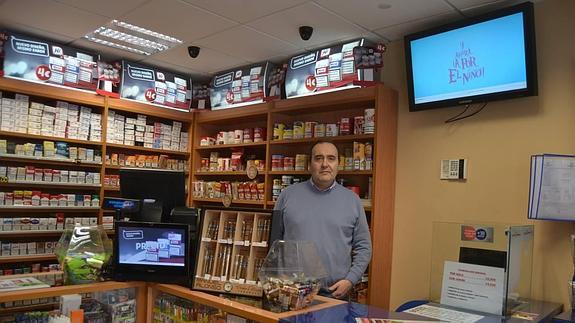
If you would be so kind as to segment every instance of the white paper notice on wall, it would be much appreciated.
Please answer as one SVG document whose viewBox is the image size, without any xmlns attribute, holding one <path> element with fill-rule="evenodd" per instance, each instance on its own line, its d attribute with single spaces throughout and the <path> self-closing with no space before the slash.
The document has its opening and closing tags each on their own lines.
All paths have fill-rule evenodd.
<svg viewBox="0 0 575 323">
<path fill-rule="evenodd" d="M 444 270 L 441 297 L 441 304 L 483 312 L 501 315 L 503 310 L 504 290 L 504 268 L 493 267 L 446 261 L 444 264 Z"/>
</svg>

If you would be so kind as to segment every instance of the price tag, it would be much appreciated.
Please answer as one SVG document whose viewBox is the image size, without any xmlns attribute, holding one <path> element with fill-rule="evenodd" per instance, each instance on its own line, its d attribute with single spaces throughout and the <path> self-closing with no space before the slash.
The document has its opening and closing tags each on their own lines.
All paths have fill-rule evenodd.
<svg viewBox="0 0 575 323">
<path fill-rule="evenodd" d="M 144 95 L 147 101 L 151 102 L 155 101 L 156 97 L 156 92 L 155 90 L 150 88 L 146 90 Z"/>
<path fill-rule="evenodd" d="M 258 170 L 256 166 L 250 165 L 246 170 L 247 177 L 252 180 L 256 178 L 258 174 Z"/>
<path fill-rule="evenodd" d="M 232 197 L 230 195 L 226 195 L 222 198 L 222 202 L 225 207 L 230 207 L 230 206 L 232 202 Z"/>
<path fill-rule="evenodd" d="M 44 81 L 46 81 L 50 79 L 52 74 L 50 67 L 46 65 L 38 65 L 35 72 L 38 79 Z"/>
<path fill-rule="evenodd" d="M 310 75 L 306 78 L 305 83 L 306 88 L 310 91 L 314 91 L 315 90 L 317 85 L 317 81 L 315 77 L 316 76 Z"/>
</svg>

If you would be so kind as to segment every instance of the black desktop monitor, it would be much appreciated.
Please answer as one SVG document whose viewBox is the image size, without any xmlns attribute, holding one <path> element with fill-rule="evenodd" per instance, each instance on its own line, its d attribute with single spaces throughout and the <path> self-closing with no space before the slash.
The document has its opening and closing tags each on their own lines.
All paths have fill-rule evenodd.
<svg viewBox="0 0 575 323">
<path fill-rule="evenodd" d="M 126 198 L 144 200 L 155 200 L 155 204 L 161 204 L 162 212 L 160 218 L 162 222 L 168 222 L 167 219 L 172 209 L 181 206 L 185 206 L 185 176 L 184 172 L 153 170 L 122 169 L 120 172 L 120 185 L 121 197 Z M 157 215 L 149 214 L 146 218 L 138 219 L 133 219 L 143 221 L 156 222 Z M 147 208 L 143 204 L 141 213 L 144 214 Z"/>
<path fill-rule="evenodd" d="M 142 222 L 131 222 L 116 221 L 115 226 L 114 253 L 114 277 L 118 280 L 138 280 L 168 283 L 189 284 L 190 261 L 189 226 L 185 224 L 173 224 Z"/>
</svg>

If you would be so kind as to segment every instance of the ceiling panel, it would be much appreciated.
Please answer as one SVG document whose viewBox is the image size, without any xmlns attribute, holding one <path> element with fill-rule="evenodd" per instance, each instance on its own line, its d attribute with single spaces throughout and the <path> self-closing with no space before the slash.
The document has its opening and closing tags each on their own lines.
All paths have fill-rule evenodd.
<svg viewBox="0 0 575 323">
<path fill-rule="evenodd" d="M 315 3 L 306 3 L 295 7 L 282 11 L 248 23 L 248 25 L 273 36 L 295 45 L 300 48 L 308 48 L 317 46 L 319 44 L 344 38 L 357 37 L 361 36 L 363 29 L 360 28 L 323 9 Z M 314 31 L 311 38 L 307 41 L 303 41 L 299 34 L 298 28 L 303 25 L 308 25 L 313 27 Z"/>
<path fill-rule="evenodd" d="M 79 38 L 110 20 L 106 17 L 75 8 L 50 0 L 9 0 L 2 3 L 0 7 L 0 21 L 15 21 L 23 25 L 28 25 L 35 28 L 73 38 Z"/>
<path fill-rule="evenodd" d="M 222 31 L 237 24 L 228 19 L 213 14 L 187 3 L 176 0 L 153 0 L 140 7 L 124 16 L 123 20 L 129 23 L 133 24 L 181 39 L 185 42 L 189 42 Z"/>
<path fill-rule="evenodd" d="M 193 69 L 203 73 L 213 73 L 239 66 L 248 64 L 248 62 L 238 58 L 221 53 L 205 47 L 201 48 L 198 58 L 192 58 L 188 55 L 187 46 L 179 46 L 164 52 L 153 55 L 151 59 L 167 62 Z"/>
<path fill-rule="evenodd" d="M 21 24 L 12 20 L 4 20 L 4 19 L 0 21 L 0 30 L 6 30 L 24 34 L 36 37 L 42 39 L 52 40 L 58 42 L 62 44 L 67 44 L 75 39 L 65 35 L 62 35 L 52 32 L 35 28 L 31 26 Z"/>
<path fill-rule="evenodd" d="M 315 0 L 318 4 L 370 30 L 373 30 L 401 23 L 439 14 L 453 10 L 451 6 L 442 0 L 411 1 L 399 0 L 363 0 L 359 1 L 339 0 Z M 377 5 L 390 5 L 389 9 L 379 9 Z"/>
<path fill-rule="evenodd" d="M 223 53 L 228 53 L 234 57 L 238 57 L 249 62 L 257 62 L 284 53 L 289 53 L 297 51 L 297 47 L 278 39 L 259 32 L 252 28 L 243 26 L 239 26 L 197 41 L 196 45 L 207 47 Z"/>
<path fill-rule="evenodd" d="M 457 9 L 462 10 L 488 5 L 492 5 L 498 3 L 508 3 L 511 1 L 507 0 L 445 0 L 450 3 L 457 8 Z M 519 1 L 522 2 L 526 2 L 524 1 Z"/>
<path fill-rule="evenodd" d="M 481 4 L 473 6 L 467 7 L 461 10 L 465 15 L 470 17 L 480 15 L 495 10 L 503 8 L 517 4 L 525 2 L 524 0 L 504 0 L 502 1 L 492 1 L 488 3 Z"/>
<path fill-rule="evenodd" d="M 131 10 L 136 8 L 149 0 L 123 0 L 119 1 L 115 0 L 100 0 L 96 1 L 90 0 L 55 0 L 58 2 L 74 7 L 104 16 L 111 18 L 117 19 Z"/>
<path fill-rule="evenodd" d="M 138 63 L 142 64 L 165 69 L 166 71 L 170 71 L 183 76 L 189 76 L 193 79 L 198 78 L 206 78 L 207 76 L 206 74 L 199 71 L 194 70 L 190 68 L 182 66 L 176 64 L 172 64 L 162 61 L 151 58 L 146 58 L 146 59 Z"/>
<path fill-rule="evenodd" d="M 265 16 L 278 11 L 292 7 L 307 1 L 309 0 L 268 0 L 264 1 L 258 0 L 219 0 L 215 1 L 211 0 L 183 0 L 238 22 L 243 23 Z"/>
<path fill-rule="evenodd" d="M 392 41 L 402 40 L 405 35 L 421 31 L 445 24 L 463 18 L 460 14 L 455 11 L 446 13 L 405 23 L 379 29 L 374 31 L 377 33 Z"/>
</svg>

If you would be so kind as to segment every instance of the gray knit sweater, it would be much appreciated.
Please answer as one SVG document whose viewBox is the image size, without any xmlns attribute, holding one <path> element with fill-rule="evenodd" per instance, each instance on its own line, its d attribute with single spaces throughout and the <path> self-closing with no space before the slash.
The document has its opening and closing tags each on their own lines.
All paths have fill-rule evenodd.
<svg viewBox="0 0 575 323">
<path fill-rule="evenodd" d="M 313 241 L 316 245 L 320 257 L 329 275 L 325 282 L 329 286 L 342 279 L 349 279 L 354 285 L 358 282 L 365 271 L 371 258 L 371 239 L 364 210 L 359 199 L 355 193 L 338 184 L 326 191 L 320 191 L 309 181 L 291 185 L 280 194 L 275 206 L 275 210 L 283 210 L 284 240 L 294 240 Z"/>
</svg>

